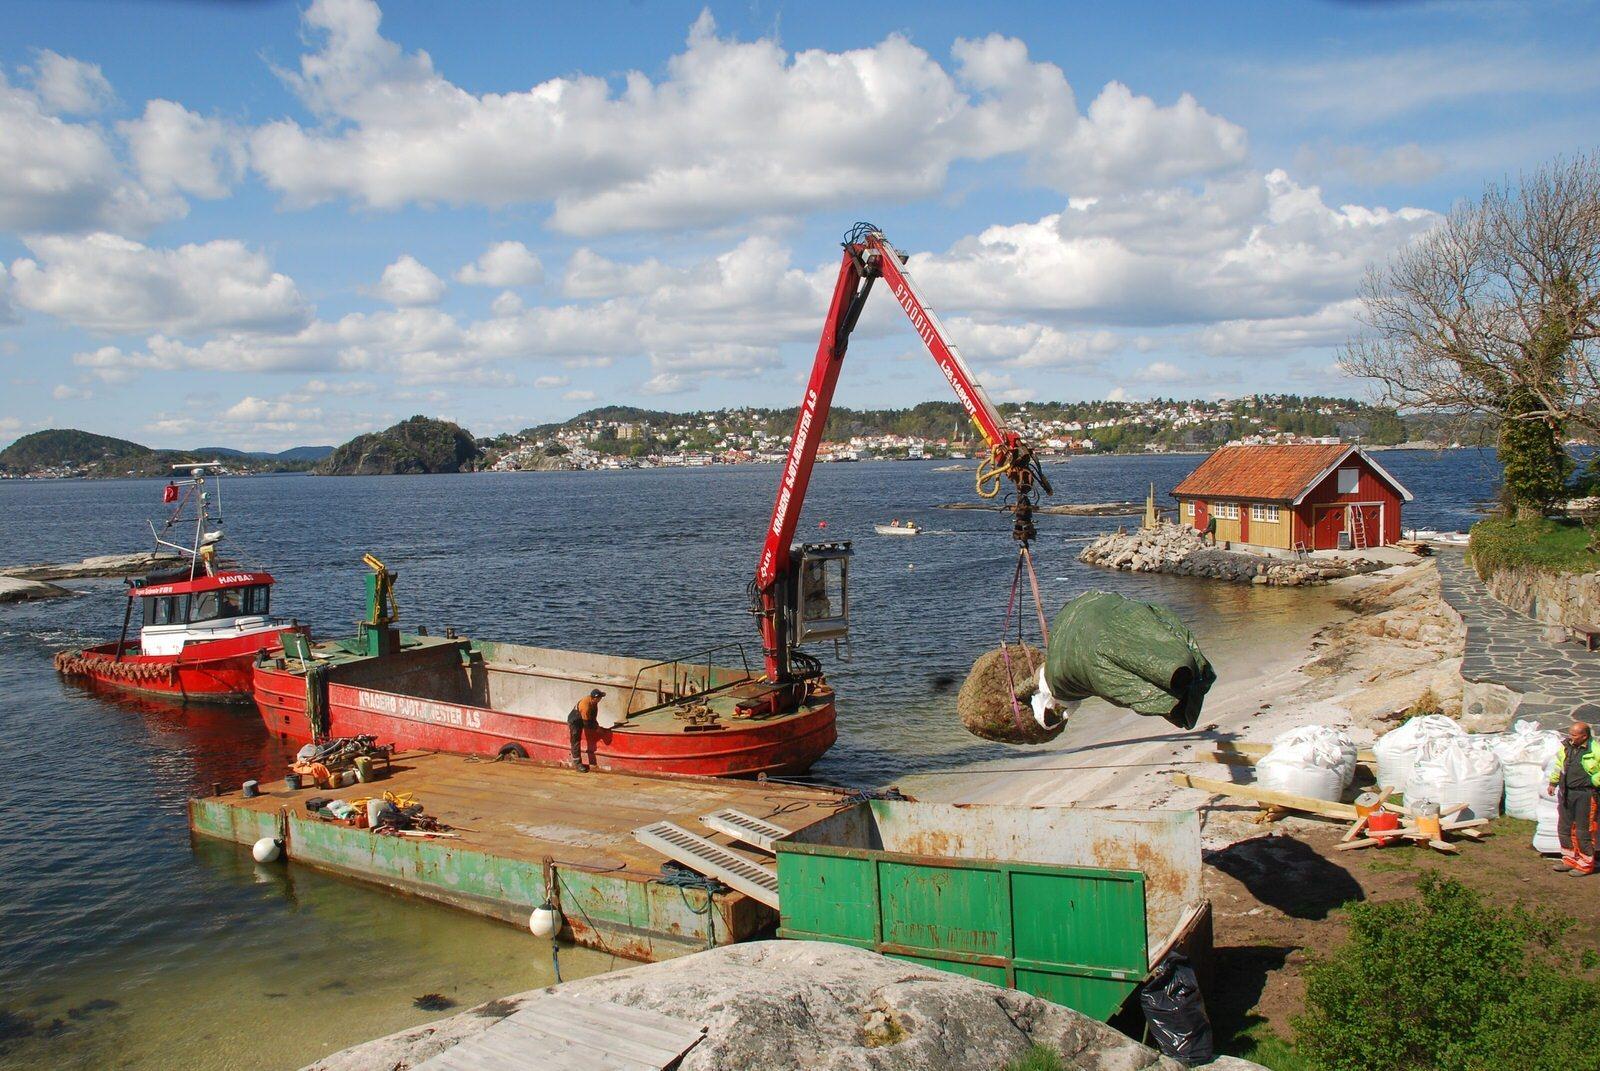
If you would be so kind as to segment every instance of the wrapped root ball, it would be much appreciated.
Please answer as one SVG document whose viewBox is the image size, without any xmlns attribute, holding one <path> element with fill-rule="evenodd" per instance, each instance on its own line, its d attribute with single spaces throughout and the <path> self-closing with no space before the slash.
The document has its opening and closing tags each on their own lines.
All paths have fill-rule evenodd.
<svg viewBox="0 0 1600 1071">
<path fill-rule="evenodd" d="M 1035 721 L 1029 703 L 1036 690 L 1039 670 L 1044 661 L 1044 653 L 1036 648 L 1024 645 L 1007 645 L 982 655 L 976 660 L 957 697 L 957 709 L 965 728 L 974 735 L 992 741 L 1014 744 L 1042 744 L 1054 739 L 1064 729 L 1064 722 L 1051 729 L 1044 728 Z"/>
</svg>

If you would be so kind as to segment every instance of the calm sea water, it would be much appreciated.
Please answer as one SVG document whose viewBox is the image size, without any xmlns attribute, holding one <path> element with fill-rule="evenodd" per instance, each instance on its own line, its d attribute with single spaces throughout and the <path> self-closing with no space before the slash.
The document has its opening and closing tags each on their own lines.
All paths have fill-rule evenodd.
<svg viewBox="0 0 1600 1071">
<path fill-rule="evenodd" d="M 115 635 L 121 616 L 120 582 L 80 583 L 81 597 L 0 609 L 0 915 L 0 1068 L 293 1068 L 344 1045 L 438 1016 L 413 1002 L 427 993 L 465 1004 L 552 981 L 547 945 L 514 929 L 292 867 L 258 867 L 235 846 L 189 840 L 183 808 L 189 795 L 280 767 L 284 755 L 251 711 L 167 706 L 108 698 L 60 681 L 49 664 L 55 650 Z M 224 501 L 233 554 L 275 573 L 274 610 L 310 622 L 319 634 L 346 634 L 362 610 L 362 553 L 373 552 L 397 570 L 404 622 L 529 643 L 662 658 L 740 640 L 753 663 L 760 657 L 744 595 L 776 486 L 773 466 L 723 469 L 336 479 L 289 476 L 228 481 Z M 882 784 L 910 772 L 963 766 L 1012 753 L 966 736 L 955 719 L 952 684 L 1000 631 L 1013 553 L 1005 516 L 933 507 L 971 499 L 971 471 L 945 472 L 935 462 L 821 466 L 813 481 L 802 536 L 854 540 L 851 649 L 819 651 L 840 694 L 840 741 L 814 773 L 838 784 Z M 1041 517 L 1037 553 L 1048 607 L 1096 586 L 1168 604 L 1192 626 L 1223 675 L 1293 625 L 1324 612 L 1319 595 L 1094 571 L 1073 561 L 1080 544 L 1124 519 Z M 0 560 L 56 561 L 145 547 L 144 520 L 159 513 L 159 484 L 150 481 L 0 483 Z M 1498 475 L 1492 457 L 1475 451 L 1381 453 L 1381 462 L 1416 494 L 1406 526 L 1464 528 Z M 1106 457 L 1050 468 L 1059 501 L 1141 500 L 1151 480 L 1163 493 L 1196 464 L 1195 457 Z M 917 519 L 929 533 L 912 541 L 874 537 L 870 525 L 896 517 Z M 611 968 L 609 957 L 575 948 L 562 954 L 567 977 Z"/>
</svg>

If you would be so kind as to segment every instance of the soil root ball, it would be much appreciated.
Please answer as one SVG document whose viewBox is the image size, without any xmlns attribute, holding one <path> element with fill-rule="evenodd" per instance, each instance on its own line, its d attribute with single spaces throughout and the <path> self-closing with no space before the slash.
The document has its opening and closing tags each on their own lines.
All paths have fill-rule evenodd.
<svg viewBox="0 0 1600 1071">
<path fill-rule="evenodd" d="M 1036 690 L 1039 670 L 1044 661 L 1044 653 L 1037 648 L 1025 645 L 1005 645 L 982 655 L 976 660 L 957 697 L 957 709 L 965 729 L 982 739 L 1011 744 L 1041 744 L 1051 741 L 1061 733 L 1065 723 L 1047 730 L 1035 721 L 1029 703 Z"/>
</svg>

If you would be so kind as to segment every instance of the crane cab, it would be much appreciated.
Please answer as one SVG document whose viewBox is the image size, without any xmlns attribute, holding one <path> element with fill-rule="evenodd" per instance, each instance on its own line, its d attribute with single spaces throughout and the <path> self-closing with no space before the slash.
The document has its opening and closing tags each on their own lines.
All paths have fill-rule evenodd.
<svg viewBox="0 0 1600 1071">
<path fill-rule="evenodd" d="M 789 614 L 789 645 L 794 648 L 812 641 L 840 640 L 848 635 L 849 615 L 848 569 L 853 550 L 849 541 L 801 544 L 792 549 L 791 557 L 793 573 L 788 587 L 792 598 Z"/>
</svg>

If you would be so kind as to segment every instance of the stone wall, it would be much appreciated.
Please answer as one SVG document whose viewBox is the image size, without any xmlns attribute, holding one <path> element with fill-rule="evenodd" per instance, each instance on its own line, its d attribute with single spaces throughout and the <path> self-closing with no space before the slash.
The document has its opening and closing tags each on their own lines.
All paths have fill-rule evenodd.
<svg viewBox="0 0 1600 1071">
<path fill-rule="evenodd" d="M 1538 621 L 1554 626 L 1577 626 L 1600 630 L 1600 573 L 1573 574 L 1548 572 L 1521 567 L 1505 567 L 1485 579 L 1486 588 L 1498 601 Z"/>
</svg>

